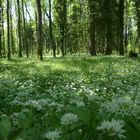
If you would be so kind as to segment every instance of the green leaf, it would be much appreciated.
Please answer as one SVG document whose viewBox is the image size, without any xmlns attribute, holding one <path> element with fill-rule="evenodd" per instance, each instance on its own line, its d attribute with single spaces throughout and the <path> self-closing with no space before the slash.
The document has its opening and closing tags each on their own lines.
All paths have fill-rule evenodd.
<svg viewBox="0 0 140 140">
<path fill-rule="evenodd" d="M 75 107 L 71 107 L 71 109 L 74 113 L 78 115 L 79 119 L 81 120 L 83 124 L 90 126 L 91 125 L 90 122 L 90 110 L 89 112 L 88 108 L 84 107 L 77 107 L 79 108 Z"/>
<path fill-rule="evenodd" d="M 127 136 L 128 140 L 139 140 L 140 138 L 140 129 L 137 125 L 137 123 L 131 120 L 127 120 L 126 125 L 127 132 Z"/>
</svg>

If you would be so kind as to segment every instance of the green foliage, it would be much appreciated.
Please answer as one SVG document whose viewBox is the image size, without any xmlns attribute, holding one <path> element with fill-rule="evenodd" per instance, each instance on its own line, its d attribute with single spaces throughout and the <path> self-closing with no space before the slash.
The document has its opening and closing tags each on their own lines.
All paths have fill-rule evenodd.
<svg viewBox="0 0 140 140">
<path fill-rule="evenodd" d="M 70 57 L 55 59 L 49 59 L 42 62 L 38 63 L 31 59 L 27 61 L 23 59 L 19 61 L 16 59 L 11 62 L 7 62 L 3 60 L 0 63 L 0 119 L 0 139 L 7 140 L 16 140 L 20 139 L 29 140 L 43 140 L 47 139 L 74 140 L 109 140 L 116 140 L 125 139 L 125 137 L 130 140 L 134 139 L 139 140 L 140 126 L 139 117 L 140 113 L 139 94 L 140 90 L 139 77 L 140 68 L 139 59 L 133 60 L 133 59 L 115 56 L 105 57 L 97 57 L 93 58 L 80 56 L 82 57 Z"/>
<path fill-rule="evenodd" d="M 0 126 L 0 138 L 3 140 L 7 140 L 8 135 L 10 131 L 11 125 L 10 121 L 8 117 L 3 115 L 2 117 L 1 115 Z"/>
</svg>

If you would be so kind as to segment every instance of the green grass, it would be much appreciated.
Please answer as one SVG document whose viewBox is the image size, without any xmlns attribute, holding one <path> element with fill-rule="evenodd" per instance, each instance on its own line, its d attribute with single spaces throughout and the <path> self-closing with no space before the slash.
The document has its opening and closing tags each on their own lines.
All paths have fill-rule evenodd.
<svg viewBox="0 0 140 140">
<path fill-rule="evenodd" d="M 52 130 L 62 131 L 59 140 L 106 140 L 111 139 L 111 140 L 123 138 L 117 134 L 110 136 L 111 131 L 105 133 L 97 131 L 97 127 L 105 120 L 122 120 L 126 123 L 122 128 L 127 131 L 121 135 L 125 136 L 129 140 L 133 139 L 138 140 L 139 138 L 140 127 L 139 118 L 140 113 L 139 109 L 140 91 L 140 59 L 131 59 L 126 57 L 114 56 L 104 56 L 92 57 L 76 56 L 78 57 L 52 58 L 45 58 L 44 61 L 40 62 L 35 59 L 30 59 L 22 58 L 20 59 L 16 58 L 9 62 L 3 59 L 0 60 L 0 134 L 0 139 L 7 140 L 19 140 L 20 138 L 26 140 L 41 140 L 48 139 L 43 135 Z M 63 115 L 69 113 L 75 113 L 78 117 L 78 123 L 73 123 L 67 126 L 61 124 L 61 119 Z M 119 108 L 117 111 L 117 107 L 113 109 L 113 108 L 116 104 Z M 108 109 L 109 104 L 112 104 L 109 110 Z M 84 106 L 80 106 L 79 104 L 84 104 Z"/>
</svg>

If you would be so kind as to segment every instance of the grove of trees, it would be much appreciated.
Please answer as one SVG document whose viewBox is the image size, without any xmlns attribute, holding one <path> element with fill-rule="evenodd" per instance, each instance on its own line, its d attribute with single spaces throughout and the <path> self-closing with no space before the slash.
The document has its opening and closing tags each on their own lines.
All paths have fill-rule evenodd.
<svg viewBox="0 0 140 140">
<path fill-rule="evenodd" d="M 68 54 L 87 53 L 93 56 L 100 54 L 112 55 L 114 52 L 123 55 L 130 50 L 136 51 L 140 53 L 140 45 L 139 41 L 140 37 L 140 0 L 29 0 L 1 0 L 0 3 L 0 57 L 6 57 L 11 61 L 12 56 L 16 55 L 19 57 L 29 57 L 37 53 L 38 59 L 42 60 L 44 56 L 50 54 L 54 57 L 59 55 L 64 56 Z"/>
</svg>

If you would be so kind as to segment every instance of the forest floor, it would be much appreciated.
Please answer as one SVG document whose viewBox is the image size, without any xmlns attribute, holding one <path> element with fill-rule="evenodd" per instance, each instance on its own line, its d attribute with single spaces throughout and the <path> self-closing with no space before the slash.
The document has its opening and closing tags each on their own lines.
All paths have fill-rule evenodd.
<svg viewBox="0 0 140 140">
<path fill-rule="evenodd" d="M 46 58 L 43 62 L 38 62 L 32 59 L 15 59 L 10 62 L 3 60 L 0 61 L 0 132 L 0 139 L 17 140 L 21 139 L 28 140 L 41 140 L 48 139 L 73 140 L 104 139 L 110 137 L 118 139 L 126 137 L 130 140 L 138 140 L 140 132 L 140 64 L 140 59 L 134 59 L 117 56 L 101 56 L 99 57 L 71 57 L 52 59 L 54 58 Z M 118 131 L 116 125 L 114 129 L 113 124 L 109 131 L 103 131 L 109 129 L 103 126 L 103 122 L 112 124 L 114 120 L 120 126 Z"/>
</svg>

